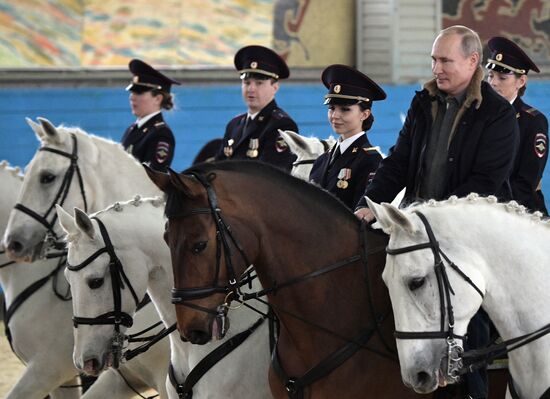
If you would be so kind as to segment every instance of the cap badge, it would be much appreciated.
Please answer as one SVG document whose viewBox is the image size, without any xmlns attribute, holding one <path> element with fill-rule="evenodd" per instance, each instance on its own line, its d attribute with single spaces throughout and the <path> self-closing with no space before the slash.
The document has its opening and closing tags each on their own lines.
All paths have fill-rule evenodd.
<svg viewBox="0 0 550 399">
<path fill-rule="evenodd" d="M 340 93 L 341 89 L 341 86 L 339 85 L 335 85 L 333 89 L 334 93 Z"/>
<path fill-rule="evenodd" d="M 504 56 L 500 53 L 496 55 L 495 59 L 498 61 L 502 61 L 503 57 Z"/>
<path fill-rule="evenodd" d="M 252 61 L 254 62 L 251 62 L 250 66 L 252 69 L 256 69 L 258 67 L 258 63 L 256 61 Z"/>
</svg>

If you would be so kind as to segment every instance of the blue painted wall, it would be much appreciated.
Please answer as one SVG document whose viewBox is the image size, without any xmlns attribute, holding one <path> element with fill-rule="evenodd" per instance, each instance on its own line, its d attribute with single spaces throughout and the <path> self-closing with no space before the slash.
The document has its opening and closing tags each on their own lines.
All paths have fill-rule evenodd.
<svg viewBox="0 0 550 399">
<path fill-rule="evenodd" d="M 38 146 L 38 142 L 25 121 L 25 117 L 35 118 L 39 116 L 46 117 L 55 124 L 76 125 L 89 132 L 119 141 L 124 131 L 135 119 L 130 112 L 127 92 L 118 88 L 21 88 L 17 89 L 0 89 L 0 159 L 6 159 L 13 165 L 25 166 L 30 161 Z M 181 170 L 188 167 L 203 144 L 212 139 L 223 135 L 226 123 L 234 116 L 244 110 L 239 85 L 201 85 L 175 89 L 177 109 L 165 113 L 165 117 L 176 136 L 176 152 L 173 164 L 174 169 Z M 322 105 L 325 88 L 320 84 L 283 84 L 277 96 L 277 102 L 297 121 L 301 134 L 325 138 L 332 133 L 326 118 L 326 107 Z M 412 96 L 419 86 L 415 85 L 386 86 L 388 100 L 374 104 L 375 125 L 369 135 L 372 144 L 379 145 L 386 154 L 395 141 Z M 550 101 L 547 95 L 550 91 L 550 82 L 530 82 L 525 101 L 541 110 L 545 115 L 550 115 Z M 550 179 L 547 172 L 542 182 L 546 198 L 550 197 Z"/>
</svg>

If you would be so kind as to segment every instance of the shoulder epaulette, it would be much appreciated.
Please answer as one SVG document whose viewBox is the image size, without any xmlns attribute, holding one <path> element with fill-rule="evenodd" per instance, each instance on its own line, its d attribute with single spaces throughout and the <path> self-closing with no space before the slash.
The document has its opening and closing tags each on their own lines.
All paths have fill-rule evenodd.
<svg viewBox="0 0 550 399">
<path fill-rule="evenodd" d="M 371 147 L 364 147 L 362 148 L 364 152 L 368 153 L 371 152 L 376 152 L 380 153 L 380 147 L 378 146 L 375 146 Z"/>
<path fill-rule="evenodd" d="M 281 119 L 289 116 L 282 110 L 278 108 L 275 108 L 272 113 L 272 116 L 276 119 Z"/>
<path fill-rule="evenodd" d="M 534 107 L 529 107 L 528 109 L 527 107 L 522 110 L 529 114 L 535 116 L 541 113 Z"/>
<path fill-rule="evenodd" d="M 165 122 L 163 121 L 159 122 L 158 122 L 153 125 L 156 127 L 157 127 L 165 125 Z"/>
</svg>

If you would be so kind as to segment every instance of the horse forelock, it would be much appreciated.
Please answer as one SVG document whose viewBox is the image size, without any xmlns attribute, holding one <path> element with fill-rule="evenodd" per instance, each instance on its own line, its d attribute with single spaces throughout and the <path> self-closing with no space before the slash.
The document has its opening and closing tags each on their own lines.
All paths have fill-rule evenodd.
<svg viewBox="0 0 550 399">
<path fill-rule="evenodd" d="M 339 199 L 328 192 L 308 182 L 290 175 L 290 174 L 278 168 L 266 163 L 256 161 L 240 160 L 229 160 L 196 165 L 181 173 L 188 174 L 199 174 L 206 177 L 213 173 L 213 185 L 217 179 L 217 172 L 227 172 L 242 175 L 248 180 L 254 179 L 255 191 L 260 189 L 264 185 L 268 185 L 271 190 L 283 193 L 288 201 L 295 201 L 301 204 L 313 205 L 316 204 L 325 207 L 331 214 L 338 215 L 354 222 L 359 223 L 358 219 L 352 213 Z M 176 210 L 181 208 L 174 208 L 177 204 L 175 197 L 169 207 Z M 273 206 L 277 206 L 277 200 L 274 198 Z M 179 198 L 180 203 L 185 199 Z M 167 200 L 167 211 L 169 206 Z"/>
</svg>

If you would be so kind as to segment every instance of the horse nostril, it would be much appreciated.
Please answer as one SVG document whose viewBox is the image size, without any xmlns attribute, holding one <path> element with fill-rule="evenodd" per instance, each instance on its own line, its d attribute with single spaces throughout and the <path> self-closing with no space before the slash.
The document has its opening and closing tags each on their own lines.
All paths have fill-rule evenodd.
<svg viewBox="0 0 550 399">
<path fill-rule="evenodd" d="M 203 345 L 209 342 L 211 337 L 211 335 L 206 332 L 199 330 L 191 330 L 193 331 L 189 331 L 188 337 L 189 341 L 193 344 Z"/>
<path fill-rule="evenodd" d="M 430 378 L 428 373 L 423 371 L 418 373 L 417 374 L 417 381 L 418 385 L 424 385 L 429 382 L 429 380 Z"/>
<path fill-rule="evenodd" d="M 23 247 L 23 246 L 19 241 L 13 240 L 8 242 L 8 246 L 7 247 L 10 252 L 14 253 L 18 253 L 22 251 Z"/>
</svg>

